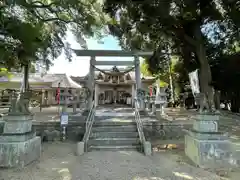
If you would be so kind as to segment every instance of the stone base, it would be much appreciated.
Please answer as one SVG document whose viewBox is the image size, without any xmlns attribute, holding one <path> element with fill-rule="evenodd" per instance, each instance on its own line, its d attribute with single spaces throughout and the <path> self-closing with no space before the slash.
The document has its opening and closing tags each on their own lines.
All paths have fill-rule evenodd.
<svg viewBox="0 0 240 180">
<path fill-rule="evenodd" d="M 228 136 L 226 136 L 221 132 L 214 132 L 210 133 L 204 132 L 200 132 L 193 130 L 185 130 L 185 132 L 186 132 L 192 137 L 194 137 L 199 140 L 220 140 L 218 141 L 223 140 L 229 140 Z"/>
<path fill-rule="evenodd" d="M 31 131 L 32 126 L 32 122 L 33 116 L 31 115 L 16 114 L 14 115 L 8 115 L 3 118 L 3 121 L 2 121 L 0 126 L 2 127 L 3 125 L 3 129 L 2 131 L 0 130 L 0 135 L 1 133 L 6 134 L 21 134 L 26 133 Z"/>
<path fill-rule="evenodd" d="M 158 120 L 162 120 L 163 118 L 163 114 L 161 110 L 156 110 L 156 117 Z"/>
<path fill-rule="evenodd" d="M 41 151 L 41 138 L 39 137 L 35 137 L 31 139 L 23 142 L 0 142 L 0 167 L 21 167 L 21 168 L 32 162 L 40 157 Z"/>
<path fill-rule="evenodd" d="M 231 144 L 232 143 L 228 140 L 217 140 L 199 139 L 195 137 L 190 135 L 186 135 L 185 138 L 185 154 L 197 165 L 202 168 L 219 168 L 230 167 L 231 165 L 230 161 L 232 153 Z"/>
<path fill-rule="evenodd" d="M 0 144 L 4 142 L 24 142 L 29 140 L 35 137 L 36 136 L 36 132 L 32 130 L 33 131 L 22 134 L 1 134 L 0 137 Z"/>
</svg>

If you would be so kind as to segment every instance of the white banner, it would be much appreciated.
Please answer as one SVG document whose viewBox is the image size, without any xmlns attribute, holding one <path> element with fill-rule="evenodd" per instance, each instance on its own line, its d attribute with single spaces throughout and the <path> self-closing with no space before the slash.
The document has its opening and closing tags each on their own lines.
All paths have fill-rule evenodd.
<svg viewBox="0 0 240 180">
<path fill-rule="evenodd" d="M 192 92 L 194 96 L 194 98 L 196 94 L 200 93 L 200 89 L 199 80 L 198 74 L 199 70 L 198 69 L 190 73 L 189 74 L 189 78 L 192 91 Z"/>
</svg>

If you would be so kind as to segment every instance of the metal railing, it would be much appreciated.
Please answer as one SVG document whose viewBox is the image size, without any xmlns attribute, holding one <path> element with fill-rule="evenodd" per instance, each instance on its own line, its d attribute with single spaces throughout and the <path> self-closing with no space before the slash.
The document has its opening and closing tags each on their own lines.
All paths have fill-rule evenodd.
<svg viewBox="0 0 240 180">
<path fill-rule="evenodd" d="M 85 126 L 85 133 L 83 139 L 85 151 L 86 153 L 88 149 L 88 142 L 92 127 L 93 123 L 95 119 L 95 103 L 93 100 L 91 108 L 88 115 Z"/>
<path fill-rule="evenodd" d="M 139 108 L 140 105 L 139 104 L 138 100 L 135 100 L 135 120 L 137 124 L 137 127 L 140 140 L 141 145 L 141 149 L 143 152 L 143 147 L 146 140 L 145 141 L 145 137 L 143 129 L 143 123 L 140 117 Z"/>
</svg>

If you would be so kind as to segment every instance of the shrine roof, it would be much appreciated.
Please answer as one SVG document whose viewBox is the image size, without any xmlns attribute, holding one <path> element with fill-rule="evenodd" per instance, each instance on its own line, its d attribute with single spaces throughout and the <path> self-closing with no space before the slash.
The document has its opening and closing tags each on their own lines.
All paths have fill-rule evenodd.
<svg viewBox="0 0 240 180">
<path fill-rule="evenodd" d="M 85 75 L 87 76 L 71 76 L 72 79 L 77 82 L 82 81 L 86 81 L 88 78 L 89 74 Z M 131 79 L 131 80 L 135 80 L 135 71 L 131 71 L 123 75 L 126 76 L 129 74 L 129 75 Z M 154 80 L 155 78 L 156 77 L 150 76 L 143 76 L 141 73 L 141 78 L 144 80 Z M 97 80 L 99 75 L 100 73 L 104 78 L 105 74 L 99 71 L 95 71 L 94 74 L 95 78 L 94 76 L 95 80 Z M 107 72 L 111 72 L 110 69 L 109 71 L 105 71 Z M 124 72 L 123 70 L 122 72 Z"/>
<path fill-rule="evenodd" d="M 68 75 L 64 74 L 47 74 L 33 73 L 29 73 L 29 83 L 47 83 L 51 84 L 51 87 L 58 87 L 58 83 L 60 82 L 61 83 L 60 86 L 63 87 L 71 88 L 75 88 L 77 89 L 83 87 L 71 79 Z M 12 82 L 21 83 L 23 78 L 23 73 L 12 73 L 12 77 L 9 80 L 9 82 Z"/>
</svg>

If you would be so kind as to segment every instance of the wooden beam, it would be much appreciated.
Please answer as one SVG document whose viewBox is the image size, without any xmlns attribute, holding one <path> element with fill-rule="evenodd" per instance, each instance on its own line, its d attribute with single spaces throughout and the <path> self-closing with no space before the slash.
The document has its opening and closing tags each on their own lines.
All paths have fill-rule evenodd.
<svg viewBox="0 0 240 180">
<path fill-rule="evenodd" d="M 137 55 L 138 56 L 145 57 L 154 55 L 153 54 L 153 52 L 148 52 L 150 51 L 145 52 L 137 51 L 130 51 L 114 50 L 81 50 L 73 49 L 73 50 L 77 56 L 92 56 L 99 57 L 104 56 L 109 57 L 107 56 L 114 57 L 132 57 Z"/>
<path fill-rule="evenodd" d="M 97 66 L 129 66 L 134 65 L 134 61 L 96 61 L 95 64 Z"/>
</svg>

